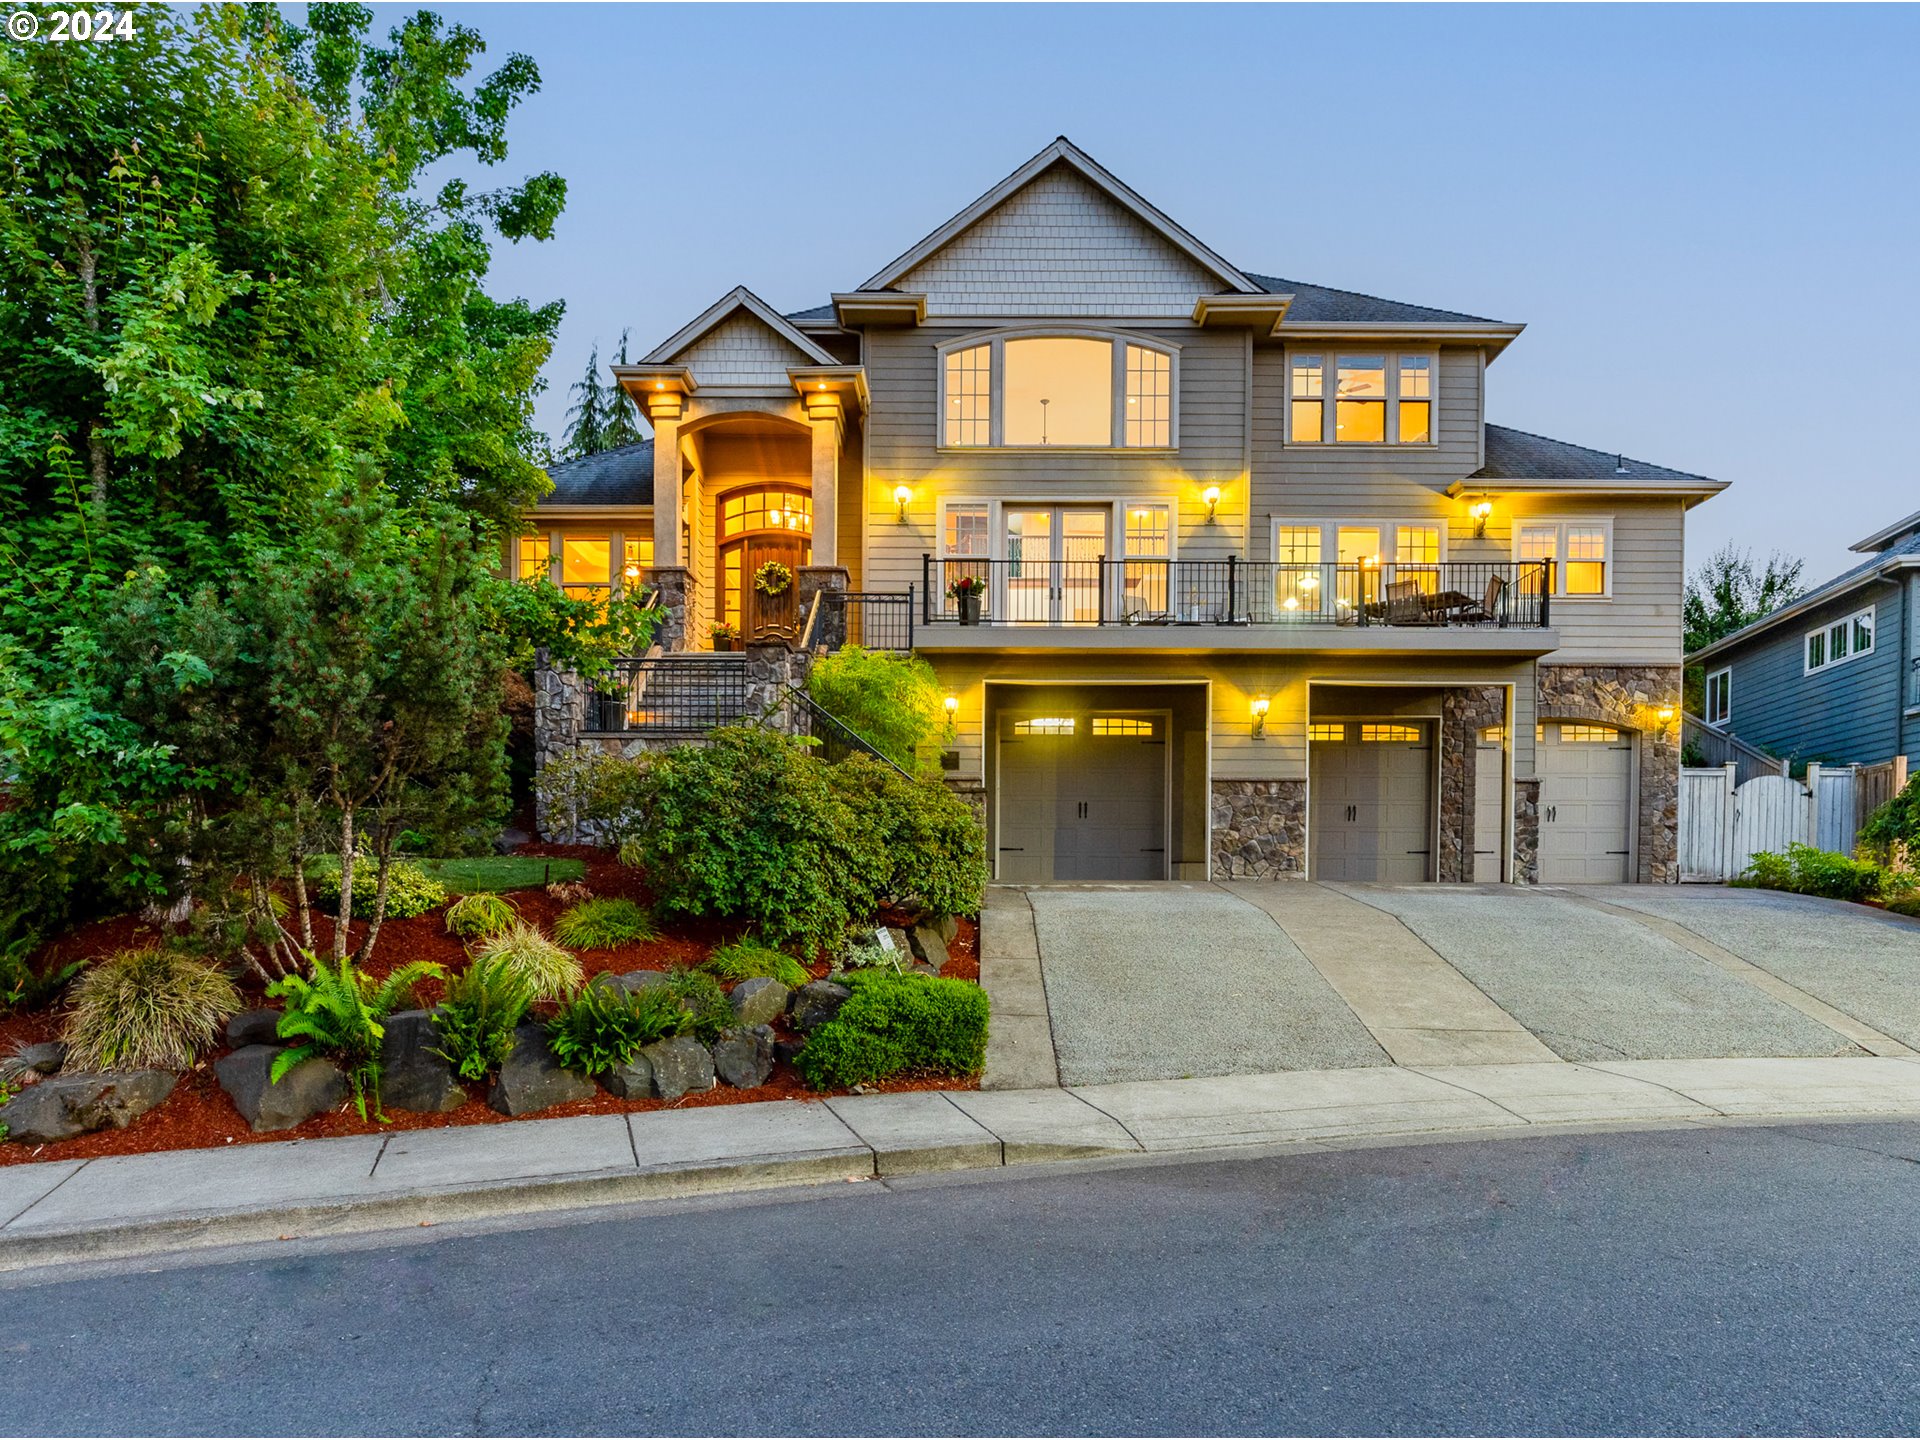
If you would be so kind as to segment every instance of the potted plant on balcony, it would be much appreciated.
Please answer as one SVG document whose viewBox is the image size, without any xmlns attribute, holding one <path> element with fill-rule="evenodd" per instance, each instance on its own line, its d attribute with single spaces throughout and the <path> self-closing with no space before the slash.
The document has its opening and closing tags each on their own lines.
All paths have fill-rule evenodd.
<svg viewBox="0 0 1920 1440">
<path fill-rule="evenodd" d="M 721 622 L 710 626 L 710 636 L 713 651 L 730 652 L 739 648 L 741 633 L 737 627 L 729 623 Z"/>
<path fill-rule="evenodd" d="M 946 595 L 956 602 L 959 624 L 966 626 L 977 626 L 980 620 L 981 600 L 985 585 L 984 577 L 976 574 L 962 574 L 949 585 Z"/>
</svg>

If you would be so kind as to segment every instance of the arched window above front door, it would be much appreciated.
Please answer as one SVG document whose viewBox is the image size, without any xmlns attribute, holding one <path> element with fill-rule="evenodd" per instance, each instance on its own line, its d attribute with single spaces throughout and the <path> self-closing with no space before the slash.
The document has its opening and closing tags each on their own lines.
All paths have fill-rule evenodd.
<svg viewBox="0 0 1920 1440">
<path fill-rule="evenodd" d="M 811 497 L 808 492 L 792 488 L 771 486 L 735 491 L 720 499 L 719 527 L 722 541 L 750 533 L 774 530 L 810 537 L 812 525 Z"/>
</svg>

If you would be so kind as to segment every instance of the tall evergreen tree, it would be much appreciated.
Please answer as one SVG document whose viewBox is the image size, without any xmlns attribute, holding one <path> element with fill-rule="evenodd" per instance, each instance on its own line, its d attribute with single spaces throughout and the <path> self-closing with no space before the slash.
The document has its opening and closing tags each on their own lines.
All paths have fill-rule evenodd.
<svg viewBox="0 0 1920 1440">
<path fill-rule="evenodd" d="M 605 393 L 606 419 L 603 436 L 605 450 L 637 443 L 644 438 L 640 428 L 638 408 L 632 398 L 616 378 Z M 623 329 L 613 363 L 622 367 L 628 363 L 629 330 Z"/>
<path fill-rule="evenodd" d="M 608 397 L 599 380 L 598 342 L 592 348 L 584 376 L 570 388 L 570 395 L 576 403 L 567 410 L 569 425 L 563 439 L 562 448 L 565 459 L 577 459 L 596 454 L 607 448 Z"/>
</svg>

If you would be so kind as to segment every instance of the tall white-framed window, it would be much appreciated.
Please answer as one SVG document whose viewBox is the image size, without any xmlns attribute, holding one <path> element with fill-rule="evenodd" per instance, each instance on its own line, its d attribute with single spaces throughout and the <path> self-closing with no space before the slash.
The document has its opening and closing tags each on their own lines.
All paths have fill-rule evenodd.
<svg viewBox="0 0 1920 1440">
<path fill-rule="evenodd" d="M 1809 632 L 1804 637 L 1804 673 L 1810 673 L 1871 654 L 1875 646 L 1875 608 L 1869 607 Z"/>
<path fill-rule="evenodd" d="M 1122 335 L 1072 331 L 1057 333 L 1009 333 L 942 350 L 939 443 L 943 448 L 1098 449 L 1169 449 L 1177 447 L 1178 347 Z"/>
<path fill-rule="evenodd" d="M 1553 561 L 1553 596 L 1570 598 L 1608 598 L 1611 593 L 1612 559 L 1612 521 L 1601 519 L 1559 519 L 1516 521 L 1513 532 L 1513 551 L 1516 562 Z"/>
<path fill-rule="evenodd" d="M 1704 719 L 1708 725 L 1720 726 L 1729 722 L 1731 711 L 1731 667 L 1724 667 L 1708 674 L 1705 680 L 1704 707 Z"/>
<path fill-rule="evenodd" d="M 1437 357 L 1433 352 L 1382 350 L 1293 352 L 1288 359 L 1288 437 L 1293 444 L 1434 444 L 1434 404 Z"/>
<path fill-rule="evenodd" d="M 1128 503 L 1124 508 L 1122 532 L 1121 614 L 1126 615 L 1158 615 L 1167 613 L 1173 537 L 1171 505 L 1158 503 Z"/>
<path fill-rule="evenodd" d="M 1278 517 L 1273 520 L 1274 603 L 1281 619 L 1319 617 L 1381 598 L 1386 584 L 1413 582 L 1429 593 L 1437 592 L 1446 555 L 1446 526 L 1436 520 L 1308 520 Z"/>
</svg>

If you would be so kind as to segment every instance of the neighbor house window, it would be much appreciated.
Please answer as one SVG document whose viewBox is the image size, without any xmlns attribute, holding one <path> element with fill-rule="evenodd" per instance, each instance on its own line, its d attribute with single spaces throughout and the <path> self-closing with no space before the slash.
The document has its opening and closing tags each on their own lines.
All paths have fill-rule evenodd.
<svg viewBox="0 0 1920 1440">
<path fill-rule="evenodd" d="M 1576 597 L 1605 597 L 1610 590 L 1611 526 L 1607 521 L 1522 521 L 1514 527 L 1514 555 L 1518 562 L 1552 562 L 1553 595 Z"/>
<path fill-rule="evenodd" d="M 1289 436 L 1295 444 L 1427 444 L 1433 441 L 1433 397 L 1435 357 L 1429 353 L 1371 352 L 1294 354 L 1289 361 Z M 1327 406 L 1328 369 L 1332 369 L 1332 407 Z"/>
<path fill-rule="evenodd" d="M 1723 668 L 1708 675 L 1705 682 L 1704 719 L 1710 725 L 1723 725 L 1729 720 L 1731 709 L 1731 668 Z"/>
<path fill-rule="evenodd" d="M 1808 633 L 1805 638 L 1805 671 L 1809 673 L 1872 653 L 1875 641 L 1875 610 L 1869 608 Z"/>
<path fill-rule="evenodd" d="M 947 352 L 943 361 L 941 443 L 953 447 L 1094 448 L 1170 448 L 1174 443 L 1175 360 L 1172 351 L 1115 338 L 1071 336 L 1014 336 Z"/>
</svg>

